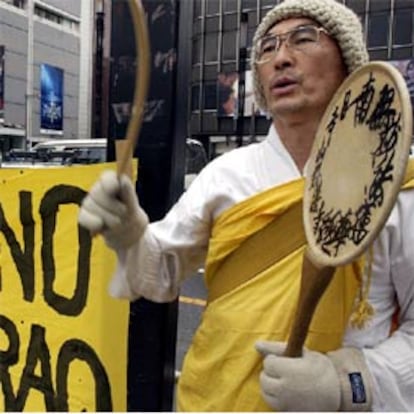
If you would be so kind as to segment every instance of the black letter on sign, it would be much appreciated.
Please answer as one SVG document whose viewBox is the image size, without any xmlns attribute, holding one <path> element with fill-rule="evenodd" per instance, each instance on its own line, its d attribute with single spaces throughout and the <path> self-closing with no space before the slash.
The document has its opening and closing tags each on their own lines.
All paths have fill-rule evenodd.
<svg viewBox="0 0 414 414">
<path fill-rule="evenodd" d="M 44 282 L 44 296 L 47 303 L 59 313 L 64 315 L 75 316 L 79 315 L 85 306 L 87 297 L 90 272 L 91 237 L 88 231 L 78 226 L 78 238 L 79 244 L 77 270 L 77 283 L 73 297 L 69 299 L 57 294 L 53 290 L 53 286 L 56 274 L 53 250 L 53 237 L 56 226 L 56 217 L 60 204 L 67 204 L 74 203 L 80 205 L 83 198 L 86 192 L 77 187 L 66 185 L 57 185 L 47 192 L 42 200 L 39 210 L 42 220 L 42 233 L 43 237 L 41 250 Z M 73 249 L 75 246 L 68 246 L 68 251 Z"/>
<path fill-rule="evenodd" d="M 0 351 L 0 382 L 4 395 L 4 405 L 5 411 L 18 411 L 14 405 L 15 399 L 9 373 L 8 370 L 10 366 L 16 364 L 18 360 L 18 354 L 20 342 L 16 328 L 12 321 L 0 314 L 0 327 L 6 334 L 10 345 L 6 351 Z"/>
<path fill-rule="evenodd" d="M 90 367 L 96 381 L 95 396 L 96 411 L 112 411 L 112 404 L 111 391 L 108 377 L 106 372 L 98 357 L 92 348 L 81 340 L 72 339 L 65 342 L 59 353 L 57 365 L 56 394 L 57 392 L 57 410 L 62 411 L 68 411 L 68 377 L 69 365 L 73 359 L 77 359 L 85 361 Z"/>
<path fill-rule="evenodd" d="M 20 219 L 23 229 L 24 251 L 22 251 L 13 231 L 7 223 L 3 209 L 0 203 L 0 230 L 4 235 L 15 263 L 21 279 L 23 290 L 23 294 L 24 300 L 31 302 L 34 300 L 34 227 L 34 220 L 32 214 L 32 193 L 23 191 L 19 192 L 20 204 Z"/>
<path fill-rule="evenodd" d="M 44 399 L 47 412 L 48 411 L 55 411 L 55 403 L 53 387 L 51 377 L 50 355 L 48 347 L 45 341 L 45 328 L 38 325 L 33 325 L 31 331 L 31 336 L 25 366 L 23 372 L 17 397 L 15 411 L 22 411 L 24 407 L 30 388 L 36 389 L 44 394 Z M 38 364 L 40 363 L 41 376 L 36 376 L 34 372 Z"/>
</svg>

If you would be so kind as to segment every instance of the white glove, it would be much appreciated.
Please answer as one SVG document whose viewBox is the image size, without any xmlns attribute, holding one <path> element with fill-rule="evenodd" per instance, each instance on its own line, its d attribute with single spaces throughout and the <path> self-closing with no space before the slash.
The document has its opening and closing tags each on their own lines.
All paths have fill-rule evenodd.
<svg viewBox="0 0 414 414">
<path fill-rule="evenodd" d="M 367 411 L 371 409 L 372 399 L 372 388 L 370 374 L 364 360 L 362 352 L 354 348 L 344 348 L 325 354 L 304 349 L 302 357 L 292 358 L 283 356 L 286 344 L 278 342 L 264 342 L 256 342 L 256 348 L 264 357 L 264 367 L 260 377 L 260 383 L 263 396 L 268 405 L 273 409 L 279 411 Z"/>
<path fill-rule="evenodd" d="M 106 244 L 115 250 L 125 249 L 131 246 L 139 240 L 145 230 L 149 220 L 146 214 L 139 204 L 135 189 L 129 177 L 125 175 L 118 177 L 116 173 L 112 170 L 108 170 L 103 172 L 100 178 L 94 185 L 87 196 L 83 200 L 79 213 L 78 220 L 79 224 L 95 234 L 100 233 L 104 236 Z"/>
</svg>

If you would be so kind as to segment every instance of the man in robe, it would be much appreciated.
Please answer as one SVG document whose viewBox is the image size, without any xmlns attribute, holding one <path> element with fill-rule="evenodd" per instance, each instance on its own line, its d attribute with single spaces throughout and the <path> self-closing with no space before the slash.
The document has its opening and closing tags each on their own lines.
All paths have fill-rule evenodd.
<svg viewBox="0 0 414 414">
<path fill-rule="evenodd" d="M 84 200 L 79 217 L 79 223 L 93 232 L 101 233 L 110 247 L 117 253 L 118 263 L 110 288 L 112 296 L 133 300 L 143 297 L 156 302 L 167 302 L 176 299 L 181 282 L 204 264 L 208 301 L 201 322 L 186 356 L 178 386 L 177 404 L 180 411 L 414 411 L 414 273 L 414 195 L 408 184 L 400 192 L 393 211 L 373 246 L 371 259 L 339 267 L 313 318 L 301 357 L 291 358 L 283 356 L 295 312 L 300 283 L 302 258 L 306 243 L 302 226 L 301 205 L 306 165 L 320 120 L 334 93 L 348 75 L 369 61 L 359 19 L 350 9 L 334 0 L 285 0 L 268 12 L 256 30 L 251 57 L 256 103 L 273 118 L 268 134 L 263 141 L 230 151 L 209 163 L 163 219 L 149 224 L 147 216 L 139 204 L 134 187 L 129 178 L 105 171 Z M 370 320 L 360 318 L 358 305 L 369 309 Z M 392 320 L 397 308 L 399 317 L 397 329 L 392 330 Z M 265 230 L 272 226 L 270 242 Z"/>
</svg>

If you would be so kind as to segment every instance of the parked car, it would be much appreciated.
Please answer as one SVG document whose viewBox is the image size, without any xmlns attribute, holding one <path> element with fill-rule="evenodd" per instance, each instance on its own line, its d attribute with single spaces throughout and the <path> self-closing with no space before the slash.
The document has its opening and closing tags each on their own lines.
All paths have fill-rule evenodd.
<svg viewBox="0 0 414 414">
<path fill-rule="evenodd" d="M 97 139 L 50 140 L 38 143 L 28 150 L 16 149 L 12 149 L 3 156 L 1 163 L 1 168 L 20 168 L 29 167 L 33 168 L 38 167 L 66 166 L 76 164 L 89 164 L 102 162 L 106 161 L 107 145 L 107 138 L 100 138 Z"/>
</svg>

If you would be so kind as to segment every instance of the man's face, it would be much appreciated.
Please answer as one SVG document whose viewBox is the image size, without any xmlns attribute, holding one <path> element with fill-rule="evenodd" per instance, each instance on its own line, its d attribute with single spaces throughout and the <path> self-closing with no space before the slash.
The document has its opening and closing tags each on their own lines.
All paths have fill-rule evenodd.
<svg viewBox="0 0 414 414">
<path fill-rule="evenodd" d="M 265 95 L 269 112 L 275 118 L 289 117 L 295 119 L 310 116 L 321 117 L 333 95 L 346 76 L 346 70 L 338 47 L 335 41 L 324 32 L 320 32 L 319 40 L 310 47 L 300 50 L 287 46 L 286 41 L 282 43 L 280 48 L 270 61 L 258 65 L 258 71 Z M 269 30 L 268 35 L 275 34 L 284 34 L 304 25 L 315 25 L 315 22 L 307 18 L 292 18 L 278 23 Z"/>
</svg>

